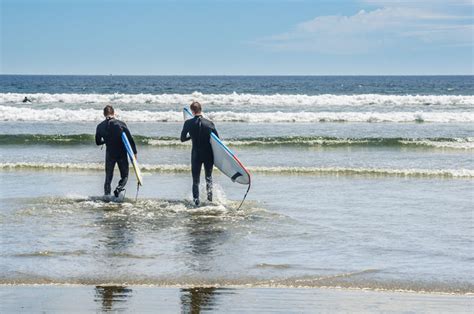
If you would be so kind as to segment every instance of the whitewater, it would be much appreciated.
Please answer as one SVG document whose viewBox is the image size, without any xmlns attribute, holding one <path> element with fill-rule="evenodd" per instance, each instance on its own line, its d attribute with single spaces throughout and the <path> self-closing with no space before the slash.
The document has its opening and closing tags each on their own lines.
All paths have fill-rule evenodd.
<svg viewBox="0 0 474 314">
<path fill-rule="evenodd" d="M 58 94 L 40 93 L 29 94 L 21 93 L 0 93 L 0 104 L 18 104 L 27 96 L 33 103 L 97 104 L 113 103 L 118 104 L 131 104 L 178 105 L 186 104 L 196 100 L 209 105 L 223 105 L 251 107 L 256 105 L 273 107 L 302 105 L 307 106 L 377 106 L 468 106 L 474 105 L 474 96 L 466 95 L 385 95 L 379 94 L 345 95 L 324 94 L 320 95 L 292 94 L 282 94 L 266 95 L 239 93 L 234 92 L 229 94 L 205 94 L 197 91 L 190 94 L 124 94 L 120 93 L 108 94 L 76 94 L 62 93 Z"/>
<path fill-rule="evenodd" d="M 474 178 L 474 170 L 466 169 L 445 169 L 441 170 L 423 169 L 394 169 L 372 168 L 355 168 L 333 167 L 322 168 L 314 167 L 261 167 L 248 167 L 249 170 L 255 173 L 261 173 L 289 175 L 307 174 L 312 175 L 322 175 L 326 174 L 333 175 L 391 176 L 410 177 Z M 98 163 L 45 163 L 23 162 L 15 163 L 0 163 L 0 169 L 13 170 L 17 169 L 50 170 L 103 170 L 103 165 Z M 140 169 L 145 172 L 155 172 L 186 173 L 191 170 L 189 165 L 164 164 L 159 165 L 141 164 Z"/>
<path fill-rule="evenodd" d="M 421 111 L 411 112 L 294 112 L 290 113 L 277 111 L 269 113 L 263 112 L 257 112 L 245 113 L 228 111 L 216 112 L 206 112 L 205 116 L 214 121 L 219 122 L 275 123 L 290 122 L 298 123 L 319 122 L 434 122 L 442 123 L 455 122 L 471 123 L 474 122 L 474 112 L 425 112 Z M 92 121 L 102 121 L 101 110 L 89 109 L 70 110 L 57 108 L 40 110 L 29 107 L 22 107 L 0 106 L 0 121 L 77 121 L 81 122 Z M 122 110 L 117 110 L 117 117 L 130 122 L 180 122 L 183 114 L 179 111 L 164 111 L 166 112 L 132 110 L 128 111 Z"/>
</svg>

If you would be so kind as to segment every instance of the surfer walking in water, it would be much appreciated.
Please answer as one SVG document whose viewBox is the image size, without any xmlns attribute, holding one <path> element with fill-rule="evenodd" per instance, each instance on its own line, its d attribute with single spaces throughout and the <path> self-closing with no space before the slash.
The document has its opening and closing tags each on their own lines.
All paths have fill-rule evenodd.
<svg viewBox="0 0 474 314">
<path fill-rule="evenodd" d="M 193 200 L 196 206 L 200 205 L 199 192 L 200 176 L 202 165 L 204 165 L 207 195 L 208 201 L 212 201 L 212 173 L 214 162 L 213 152 L 210 142 L 211 131 L 218 137 L 218 134 L 213 122 L 207 119 L 202 116 L 202 108 L 200 102 L 194 102 L 189 106 L 194 117 L 186 121 L 185 122 L 180 136 L 181 143 L 192 139 L 191 165 L 193 182 L 192 186 Z"/>
<path fill-rule="evenodd" d="M 105 120 L 98 125 L 96 131 L 95 140 L 97 145 L 106 145 L 105 169 L 106 175 L 104 186 L 104 192 L 105 196 L 110 196 L 111 192 L 111 185 L 115 164 L 118 164 L 121 178 L 114 192 L 115 197 L 119 197 L 119 193 L 123 191 L 128 179 L 129 171 L 129 166 L 126 149 L 122 140 L 122 133 L 125 133 L 130 143 L 130 144 L 136 159 L 137 155 L 137 152 L 134 140 L 126 124 L 122 121 L 115 118 L 114 109 L 112 106 L 108 105 L 103 109 L 103 113 Z"/>
</svg>

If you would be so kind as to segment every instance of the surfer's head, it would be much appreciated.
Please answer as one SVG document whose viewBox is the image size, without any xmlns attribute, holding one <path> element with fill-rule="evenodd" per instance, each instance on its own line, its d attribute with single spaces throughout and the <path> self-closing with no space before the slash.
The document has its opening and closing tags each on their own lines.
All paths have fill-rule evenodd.
<svg viewBox="0 0 474 314">
<path fill-rule="evenodd" d="M 201 114 L 202 110 L 201 104 L 199 102 L 195 101 L 194 100 L 190 106 L 190 108 L 192 112 L 194 115 L 198 115 Z"/>
<path fill-rule="evenodd" d="M 110 105 L 106 105 L 108 106 L 105 106 L 103 110 L 103 114 L 105 117 L 109 117 L 114 116 L 114 108 Z"/>
</svg>

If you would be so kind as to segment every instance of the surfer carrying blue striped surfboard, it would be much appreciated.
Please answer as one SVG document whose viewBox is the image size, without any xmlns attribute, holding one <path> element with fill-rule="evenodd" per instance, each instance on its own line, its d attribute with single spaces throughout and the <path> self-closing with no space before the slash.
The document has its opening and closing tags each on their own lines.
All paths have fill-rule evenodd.
<svg viewBox="0 0 474 314">
<path fill-rule="evenodd" d="M 128 180 L 129 170 L 129 163 L 127 157 L 127 150 L 122 139 L 122 134 L 123 132 L 126 136 L 133 152 L 135 159 L 137 154 L 137 150 L 132 136 L 126 124 L 122 121 L 115 118 L 114 108 L 108 104 L 104 109 L 103 113 L 106 119 L 98 125 L 96 131 L 95 140 L 97 145 L 106 145 L 106 151 L 105 166 L 106 176 L 104 186 L 104 193 L 106 197 L 111 195 L 111 185 L 115 164 L 118 164 L 121 178 L 114 192 L 115 197 L 119 197 L 120 192 L 122 192 Z"/>
<path fill-rule="evenodd" d="M 202 166 L 204 164 L 207 195 L 208 201 L 212 201 L 212 172 L 214 164 L 213 150 L 210 142 L 211 132 L 218 136 L 217 131 L 213 122 L 207 119 L 202 116 L 202 108 L 200 102 L 193 102 L 190 106 L 193 117 L 185 121 L 181 134 L 181 142 L 192 140 L 191 164 L 193 181 L 192 189 L 193 195 L 193 200 L 196 206 L 200 205 L 199 192 L 200 175 Z"/>
</svg>

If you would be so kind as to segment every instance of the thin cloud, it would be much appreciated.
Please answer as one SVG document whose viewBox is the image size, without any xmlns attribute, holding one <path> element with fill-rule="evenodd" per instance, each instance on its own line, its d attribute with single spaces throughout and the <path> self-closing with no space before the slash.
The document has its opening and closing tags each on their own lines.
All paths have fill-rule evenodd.
<svg viewBox="0 0 474 314">
<path fill-rule="evenodd" d="M 368 11 L 362 10 L 351 16 L 336 15 L 328 16 L 319 16 L 311 20 L 300 23 L 288 32 L 271 36 L 258 40 L 258 44 L 264 47 L 279 50 L 313 51 L 327 53 L 362 53 L 385 47 L 398 47 L 408 40 L 411 44 L 426 43 L 443 45 L 472 45 L 473 27 L 471 16 L 441 13 L 414 7 L 387 7 Z"/>
<path fill-rule="evenodd" d="M 447 0 L 363 0 L 360 2 L 374 5 L 391 6 L 400 6 L 398 5 L 417 7 L 423 6 L 427 6 L 431 7 L 434 5 L 446 5 Z M 474 0 L 449 0 L 449 5 L 466 6 L 474 6 Z"/>
</svg>

